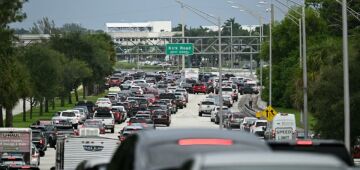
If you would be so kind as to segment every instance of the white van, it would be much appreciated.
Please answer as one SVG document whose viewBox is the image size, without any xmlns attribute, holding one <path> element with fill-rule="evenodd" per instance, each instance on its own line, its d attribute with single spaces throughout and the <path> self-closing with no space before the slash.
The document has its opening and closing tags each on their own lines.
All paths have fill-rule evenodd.
<svg viewBox="0 0 360 170">
<path fill-rule="evenodd" d="M 279 112 L 274 118 L 271 124 L 270 125 L 272 135 L 272 139 L 277 140 L 292 140 L 296 139 L 296 121 L 295 116 L 294 114 L 280 113 Z"/>
</svg>

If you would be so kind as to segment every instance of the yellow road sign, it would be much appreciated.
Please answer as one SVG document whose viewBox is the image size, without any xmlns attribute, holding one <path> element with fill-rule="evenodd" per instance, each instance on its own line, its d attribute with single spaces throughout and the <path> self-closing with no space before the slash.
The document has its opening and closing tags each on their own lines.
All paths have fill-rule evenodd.
<svg viewBox="0 0 360 170">
<path fill-rule="evenodd" d="M 256 117 L 258 118 L 262 117 L 262 112 L 258 111 L 260 112 L 256 112 Z"/>
<path fill-rule="evenodd" d="M 262 113 L 263 117 L 265 117 L 268 121 L 272 121 L 274 117 L 277 113 L 271 106 L 268 106 Z"/>
</svg>

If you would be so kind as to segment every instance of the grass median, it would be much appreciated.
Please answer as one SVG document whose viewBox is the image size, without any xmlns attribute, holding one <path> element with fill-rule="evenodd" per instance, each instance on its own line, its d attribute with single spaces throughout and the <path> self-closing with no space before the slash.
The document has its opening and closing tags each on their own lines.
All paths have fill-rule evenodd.
<svg viewBox="0 0 360 170">
<path fill-rule="evenodd" d="M 68 100 L 65 100 L 65 104 L 63 108 L 60 105 L 60 98 L 56 98 L 55 101 L 55 107 L 53 110 L 50 102 L 49 105 L 49 111 L 47 114 L 45 111 L 41 117 L 39 112 L 40 110 L 39 106 L 33 107 L 32 119 L 30 119 L 30 113 L 28 110 L 26 113 L 26 122 L 23 121 L 23 113 L 18 114 L 13 117 L 13 127 L 28 127 L 32 124 L 38 120 L 49 120 L 53 117 L 56 112 L 73 108 L 74 107 L 76 103 L 75 96 L 76 95 L 72 94 L 72 99 L 73 103 L 71 104 L 68 103 Z M 95 96 L 86 96 L 86 100 L 96 102 L 97 98 L 105 96 L 105 92 Z M 82 97 L 82 93 L 79 93 L 79 101 L 83 100 Z"/>
</svg>

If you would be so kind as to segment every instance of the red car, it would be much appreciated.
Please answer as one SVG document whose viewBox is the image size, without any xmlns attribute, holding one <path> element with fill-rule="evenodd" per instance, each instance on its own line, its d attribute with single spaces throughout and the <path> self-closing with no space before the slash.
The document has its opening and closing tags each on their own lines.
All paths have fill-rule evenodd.
<svg viewBox="0 0 360 170">
<path fill-rule="evenodd" d="M 194 85 L 193 88 L 193 93 L 197 93 L 195 94 L 202 93 L 206 93 L 204 94 L 208 93 L 208 89 L 206 85 L 207 84 L 202 83 L 198 83 Z"/>
<path fill-rule="evenodd" d="M 117 123 L 121 123 L 126 119 L 126 115 L 124 106 L 113 106 L 111 110 L 114 116 L 115 122 Z"/>
<path fill-rule="evenodd" d="M 110 78 L 108 83 L 110 87 L 111 87 L 115 86 L 120 87 L 120 86 L 122 82 L 121 78 L 117 77 L 112 77 Z"/>
<path fill-rule="evenodd" d="M 170 126 L 171 120 L 171 115 L 168 111 L 164 110 L 155 110 L 152 115 L 152 119 L 154 124 L 165 124 L 166 126 Z"/>
</svg>

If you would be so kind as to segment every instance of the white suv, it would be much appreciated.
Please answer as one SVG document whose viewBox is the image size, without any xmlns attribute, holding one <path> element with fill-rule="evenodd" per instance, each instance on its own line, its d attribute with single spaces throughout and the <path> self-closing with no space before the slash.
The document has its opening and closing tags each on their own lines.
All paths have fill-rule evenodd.
<svg viewBox="0 0 360 170">
<path fill-rule="evenodd" d="M 214 100 L 210 99 L 207 99 L 198 104 L 199 106 L 199 116 L 202 116 L 202 114 L 211 114 L 212 111 L 215 107 L 216 106 Z"/>
</svg>

